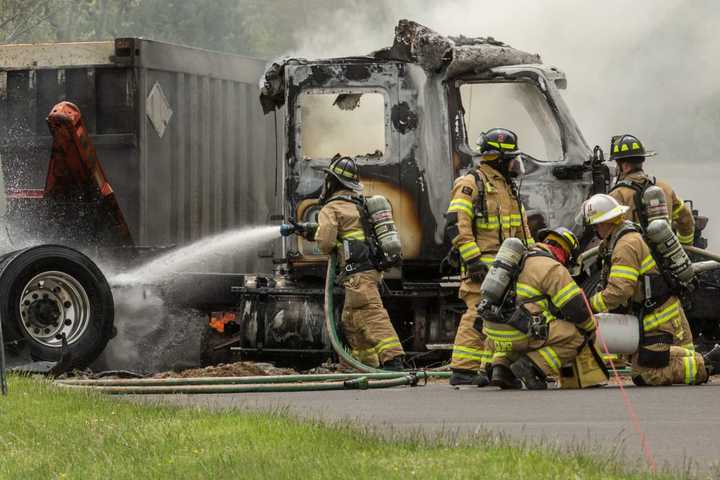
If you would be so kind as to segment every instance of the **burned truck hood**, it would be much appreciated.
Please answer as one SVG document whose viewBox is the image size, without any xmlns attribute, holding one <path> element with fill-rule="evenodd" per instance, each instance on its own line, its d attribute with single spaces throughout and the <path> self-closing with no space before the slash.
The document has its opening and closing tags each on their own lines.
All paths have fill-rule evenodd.
<svg viewBox="0 0 720 480">
<path fill-rule="evenodd" d="M 297 65 L 311 63 L 337 63 L 341 61 L 347 63 L 361 63 L 383 61 L 399 61 L 418 65 L 430 75 L 449 78 L 464 74 L 479 73 L 495 67 L 528 64 L 538 64 L 542 63 L 539 55 L 518 50 L 491 37 L 450 37 L 441 35 L 425 26 L 403 18 L 397 25 L 392 46 L 373 52 L 366 56 L 313 60 L 285 57 L 278 58 L 268 64 L 259 84 L 261 102 L 264 112 L 268 113 L 283 106 L 285 99 L 284 69 L 286 65 Z"/>
</svg>

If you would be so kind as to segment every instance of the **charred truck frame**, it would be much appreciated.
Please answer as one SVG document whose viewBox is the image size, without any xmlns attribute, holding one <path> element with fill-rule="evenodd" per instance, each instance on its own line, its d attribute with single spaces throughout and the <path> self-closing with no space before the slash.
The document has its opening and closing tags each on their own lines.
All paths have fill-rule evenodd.
<svg viewBox="0 0 720 480">
<path fill-rule="evenodd" d="M 543 226 L 572 226 L 587 246 L 593 237 L 575 218 L 583 201 L 593 194 L 607 191 L 612 177 L 599 148 L 589 148 L 560 94 L 567 84 L 564 72 L 541 63 L 540 56 L 520 51 L 491 38 L 444 37 L 417 23 L 402 19 L 396 29 L 393 46 L 365 56 L 315 60 L 284 58 L 270 63 L 261 82 L 261 102 L 266 112 L 286 108 L 283 217 L 313 222 L 319 210 L 318 198 L 323 182 L 323 169 L 334 154 L 352 155 L 359 164 L 366 195 L 381 194 L 390 200 L 403 245 L 403 265 L 386 274 L 385 304 L 407 351 L 428 357 L 428 352 L 452 343 L 457 323 L 464 307 L 457 297 L 457 278 L 443 276 L 440 266 L 450 247 L 442 233 L 453 180 L 473 168 L 478 154 L 475 142 L 481 132 L 493 127 L 507 127 L 518 133 L 526 171 L 519 189 L 534 233 Z M 306 288 L 321 277 L 326 260 L 312 243 L 300 238 L 283 240 L 283 277 L 256 279 L 235 290 L 247 296 L 247 302 L 264 310 L 265 324 L 240 315 L 237 327 L 239 350 L 277 348 L 276 338 L 293 339 L 285 346 L 295 349 L 320 349 L 327 344 L 319 327 L 322 316 L 320 291 Z M 709 308 L 696 308 L 694 312 L 697 321 L 713 322 Z M 257 334 L 266 331 L 262 345 Z M 595 284 L 591 274 L 587 284 Z"/>
<path fill-rule="evenodd" d="M 546 225 L 572 225 L 580 204 L 593 191 L 604 191 L 609 182 L 609 170 L 599 162 L 592 162 L 592 153 L 558 92 L 567 85 L 563 72 L 541 63 L 539 56 L 519 51 L 490 38 L 445 38 L 414 22 L 400 21 L 393 46 L 367 56 L 315 60 L 282 58 L 270 64 L 261 83 L 261 101 L 266 112 L 286 108 L 283 218 L 293 217 L 301 221 L 312 221 L 319 211 L 318 198 L 325 174 L 321 170 L 334 154 L 352 155 L 359 164 L 366 194 L 381 194 L 390 200 L 403 245 L 403 266 L 386 274 L 386 305 L 407 350 L 419 353 L 452 343 L 458 319 L 464 307 L 457 297 L 457 278 L 442 277 L 440 264 L 448 252 L 448 244 L 443 237 L 444 217 L 453 180 L 473 166 L 477 154 L 474 143 L 480 132 L 499 125 L 518 131 L 527 169 L 520 192 L 535 230 Z M 323 349 L 321 279 L 326 260 L 311 242 L 295 238 L 283 241 L 282 277 L 254 278 L 235 290 L 247 298 L 248 308 L 236 320 L 237 341 L 243 350 L 268 348 Z M 494 116 L 483 118 L 484 109 L 491 109 Z M 536 151 L 524 147 L 532 140 Z M 246 315 L 259 309 L 262 315 Z"/>
</svg>

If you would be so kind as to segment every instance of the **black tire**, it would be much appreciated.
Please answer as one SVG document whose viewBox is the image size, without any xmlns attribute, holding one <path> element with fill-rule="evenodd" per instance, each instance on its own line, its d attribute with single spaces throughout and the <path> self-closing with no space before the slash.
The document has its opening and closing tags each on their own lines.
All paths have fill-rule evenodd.
<svg viewBox="0 0 720 480">
<path fill-rule="evenodd" d="M 85 368 L 99 356 L 113 334 L 114 314 L 114 306 L 113 297 L 107 281 L 101 271 L 88 257 L 77 251 L 66 247 L 54 245 L 44 245 L 6 254 L 0 261 L 0 312 L 7 341 L 13 339 L 24 339 L 29 347 L 33 360 L 56 361 L 60 359 L 62 346 L 50 346 L 39 341 L 29 333 L 27 328 L 22 323 L 20 304 L 24 291 L 32 279 L 47 272 L 60 272 L 84 293 L 88 302 L 83 310 L 87 313 L 85 327 L 78 332 L 77 337 L 68 341 L 67 350 L 71 360 L 63 366 L 67 370 Z"/>
</svg>

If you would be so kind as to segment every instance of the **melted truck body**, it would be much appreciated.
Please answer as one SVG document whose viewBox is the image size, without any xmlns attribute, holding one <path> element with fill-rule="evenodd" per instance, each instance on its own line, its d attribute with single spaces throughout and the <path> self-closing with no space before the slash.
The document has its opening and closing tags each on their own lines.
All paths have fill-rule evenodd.
<svg viewBox="0 0 720 480">
<path fill-rule="evenodd" d="M 489 39 L 464 39 L 456 41 L 435 35 L 413 22 L 400 22 L 394 47 L 363 57 L 318 60 L 284 59 L 271 65 L 264 79 L 263 100 L 267 111 L 285 104 L 287 112 L 285 127 L 286 140 L 285 213 L 302 221 L 312 220 L 319 210 L 318 199 L 324 176 L 322 170 L 334 154 L 353 156 L 359 164 L 366 194 L 382 194 L 390 200 L 404 248 L 402 270 L 391 275 L 406 287 L 418 282 L 440 281 L 440 263 L 449 250 L 443 235 L 444 217 L 454 179 L 470 170 L 477 161 L 476 141 L 482 131 L 499 126 L 517 132 L 527 171 L 521 182 L 520 193 L 534 227 L 564 225 L 572 228 L 577 209 L 593 187 L 591 170 L 585 167 L 592 154 L 558 92 L 566 83 L 563 72 L 540 63 L 540 58 Z M 286 240 L 287 259 L 293 274 L 300 276 L 312 273 L 314 265 L 325 262 L 314 245 L 301 239 Z M 429 53 L 421 51 L 429 45 L 436 48 Z"/>
</svg>

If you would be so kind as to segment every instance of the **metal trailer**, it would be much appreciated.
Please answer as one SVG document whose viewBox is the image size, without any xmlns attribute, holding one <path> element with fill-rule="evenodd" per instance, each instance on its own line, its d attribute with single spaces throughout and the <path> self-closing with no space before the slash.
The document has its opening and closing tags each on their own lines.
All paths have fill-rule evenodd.
<svg viewBox="0 0 720 480">
<path fill-rule="evenodd" d="M 112 41 L 18 45 L 0 45 L 0 160 L 9 192 L 17 192 L 17 204 L 29 189 L 43 189 L 52 140 L 45 120 L 49 111 L 58 101 L 69 100 L 79 107 L 137 245 L 156 248 L 188 243 L 202 237 L 239 226 L 268 224 L 271 214 L 280 208 L 281 170 L 278 153 L 282 147 L 278 137 L 278 124 L 282 124 L 283 112 L 265 116 L 259 103 L 257 81 L 261 77 L 265 62 L 256 58 L 214 52 L 143 39 L 123 38 Z M 272 247 L 258 254 L 218 260 L 207 268 L 215 272 L 226 271 L 271 272 Z"/>
</svg>

